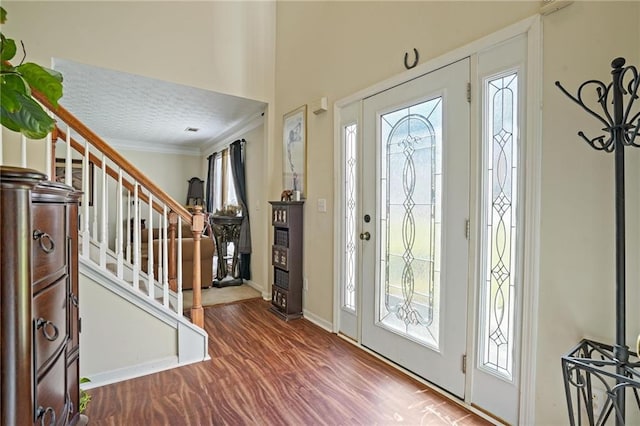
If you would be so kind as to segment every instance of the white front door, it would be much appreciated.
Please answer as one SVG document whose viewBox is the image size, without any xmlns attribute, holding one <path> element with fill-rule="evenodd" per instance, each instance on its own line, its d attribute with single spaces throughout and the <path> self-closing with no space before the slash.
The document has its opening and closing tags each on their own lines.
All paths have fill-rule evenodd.
<svg viewBox="0 0 640 426">
<path fill-rule="evenodd" d="M 339 106 L 339 153 L 341 160 L 339 237 L 336 241 L 338 277 L 336 304 L 337 331 L 503 421 L 517 425 L 522 411 L 521 363 L 524 307 L 534 316 L 536 247 L 539 150 L 526 118 L 536 119 L 536 92 L 527 93 L 530 80 L 527 61 L 528 34 L 517 34 L 473 52 L 466 58 L 399 85 L 394 81 L 387 90 Z M 468 103 L 467 89 L 471 74 L 473 98 Z"/>
<path fill-rule="evenodd" d="M 467 92 L 470 70 L 469 59 L 465 59 L 365 99 L 363 106 L 363 126 L 361 232 L 362 344 L 407 369 L 460 397 L 464 398 L 465 378 L 461 364 L 466 344 L 469 249 L 467 235 L 469 212 L 469 107 Z"/>
</svg>

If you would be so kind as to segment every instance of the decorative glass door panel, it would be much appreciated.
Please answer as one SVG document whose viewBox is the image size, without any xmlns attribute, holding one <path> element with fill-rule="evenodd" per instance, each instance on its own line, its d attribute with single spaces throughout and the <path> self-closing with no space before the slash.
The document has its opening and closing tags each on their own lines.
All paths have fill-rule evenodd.
<svg viewBox="0 0 640 426">
<path fill-rule="evenodd" d="M 438 349 L 439 341 L 440 245 L 442 119 L 442 96 L 381 115 L 379 125 L 381 130 L 380 145 L 382 165 L 379 185 L 382 190 L 380 211 L 383 215 L 381 219 L 381 276 L 379 316 L 377 320 L 387 328 L 419 343 Z"/>
<path fill-rule="evenodd" d="M 466 342 L 468 267 L 468 243 L 464 230 L 469 214 L 469 109 L 466 92 L 469 75 L 469 60 L 465 59 L 373 96 L 363 101 L 362 204 L 361 217 L 369 216 L 371 220 L 361 222 L 361 262 L 360 279 L 362 291 L 361 340 L 363 345 L 458 396 L 464 396 L 465 377 L 461 368 Z"/>
</svg>

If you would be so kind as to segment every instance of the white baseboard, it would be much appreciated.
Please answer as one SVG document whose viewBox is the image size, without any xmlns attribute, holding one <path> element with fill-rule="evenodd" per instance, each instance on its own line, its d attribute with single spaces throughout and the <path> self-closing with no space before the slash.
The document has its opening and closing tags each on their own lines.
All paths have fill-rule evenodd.
<svg viewBox="0 0 640 426">
<path fill-rule="evenodd" d="M 264 286 L 261 285 L 253 281 L 249 280 L 244 280 L 244 284 L 245 283 L 257 291 L 261 293 L 262 298 L 265 300 L 270 300 L 271 298 L 269 292 L 265 290 Z"/>
<path fill-rule="evenodd" d="M 306 310 L 303 310 L 303 314 L 304 318 L 308 320 L 318 326 L 331 333 L 333 333 L 333 323 L 329 322 Z"/>
<path fill-rule="evenodd" d="M 89 389 L 123 381 L 139 377 L 174 368 L 180 366 L 177 355 L 159 359 L 139 364 L 87 376 L 91 381 L 82 385 L 82 389 Z"/>
</svg>

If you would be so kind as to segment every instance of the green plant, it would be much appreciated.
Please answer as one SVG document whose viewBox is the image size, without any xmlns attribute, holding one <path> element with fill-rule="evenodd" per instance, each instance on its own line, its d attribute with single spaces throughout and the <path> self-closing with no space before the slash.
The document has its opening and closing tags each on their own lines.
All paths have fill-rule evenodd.
<svg viewBox="0 0 640 426">
<path fill-rule="evenodd" d="M 15 40 L 6 37 L 0 31 L 0 115 L 2 126 L 13 131 L 19 132 L 31 139 L 41 139 L 54 129 L 55 122 L 33 97 L 32 89 L 38 91 L 55 107 L 62 96 L 62 77 L 60 73 L 37 64 L 29 62 L 24 62 L 26 55 L 24 44 L 22 44 L 23 57 L 19 65 L 15 66 L 10 62 L 15 56 L 18 50 Z M 0 7 L 0 24 L 5 24 L 7 15 L 4 8 Z"/>
<path fill-rule="evenodd" d="M 81 415 L 85 411 L 88 404 L 91 400 L 91 395 L 86 391 L 81 389 L 80 392 L 79 410 L 78 410 Z M 80 379 L 80 384 L 86 383 L 90 382 L 90 379 L 84 377 Z"/>
</svg>

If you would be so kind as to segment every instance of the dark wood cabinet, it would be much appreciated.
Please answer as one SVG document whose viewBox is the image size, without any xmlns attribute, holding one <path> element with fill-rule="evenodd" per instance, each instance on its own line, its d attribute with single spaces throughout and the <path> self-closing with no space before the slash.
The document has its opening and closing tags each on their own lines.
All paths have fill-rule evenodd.
<svg viewBox="0 0 640 426">
<path fill-rule="evenodd" d="M 1 412 L 0 421 L 2 425 L 61 425 L 74 424 L 78 421 L 79 391 L 79 366 L 78 259 L 78 205 L 80 193 L 65 185 L 45 180 L 46 176 L 33 170 L 2 166 L 0 170 L 0 221 L 1 299 L 0 329 L 1 337 Z"/>
<path fill-rule="evenodd" d="M 272 224 L 274 235 L 274 243 L 272 247 L 271 260 L 274 272 L 274 282 L 272 287 L 271 310 L 283 319 L 287 320 L 302 317 L 302 309 L 303 273 L 302 265 L 303 261 L 303 202 L 283 202 L 271 201 L 272 209 Z"/>
</svg>

